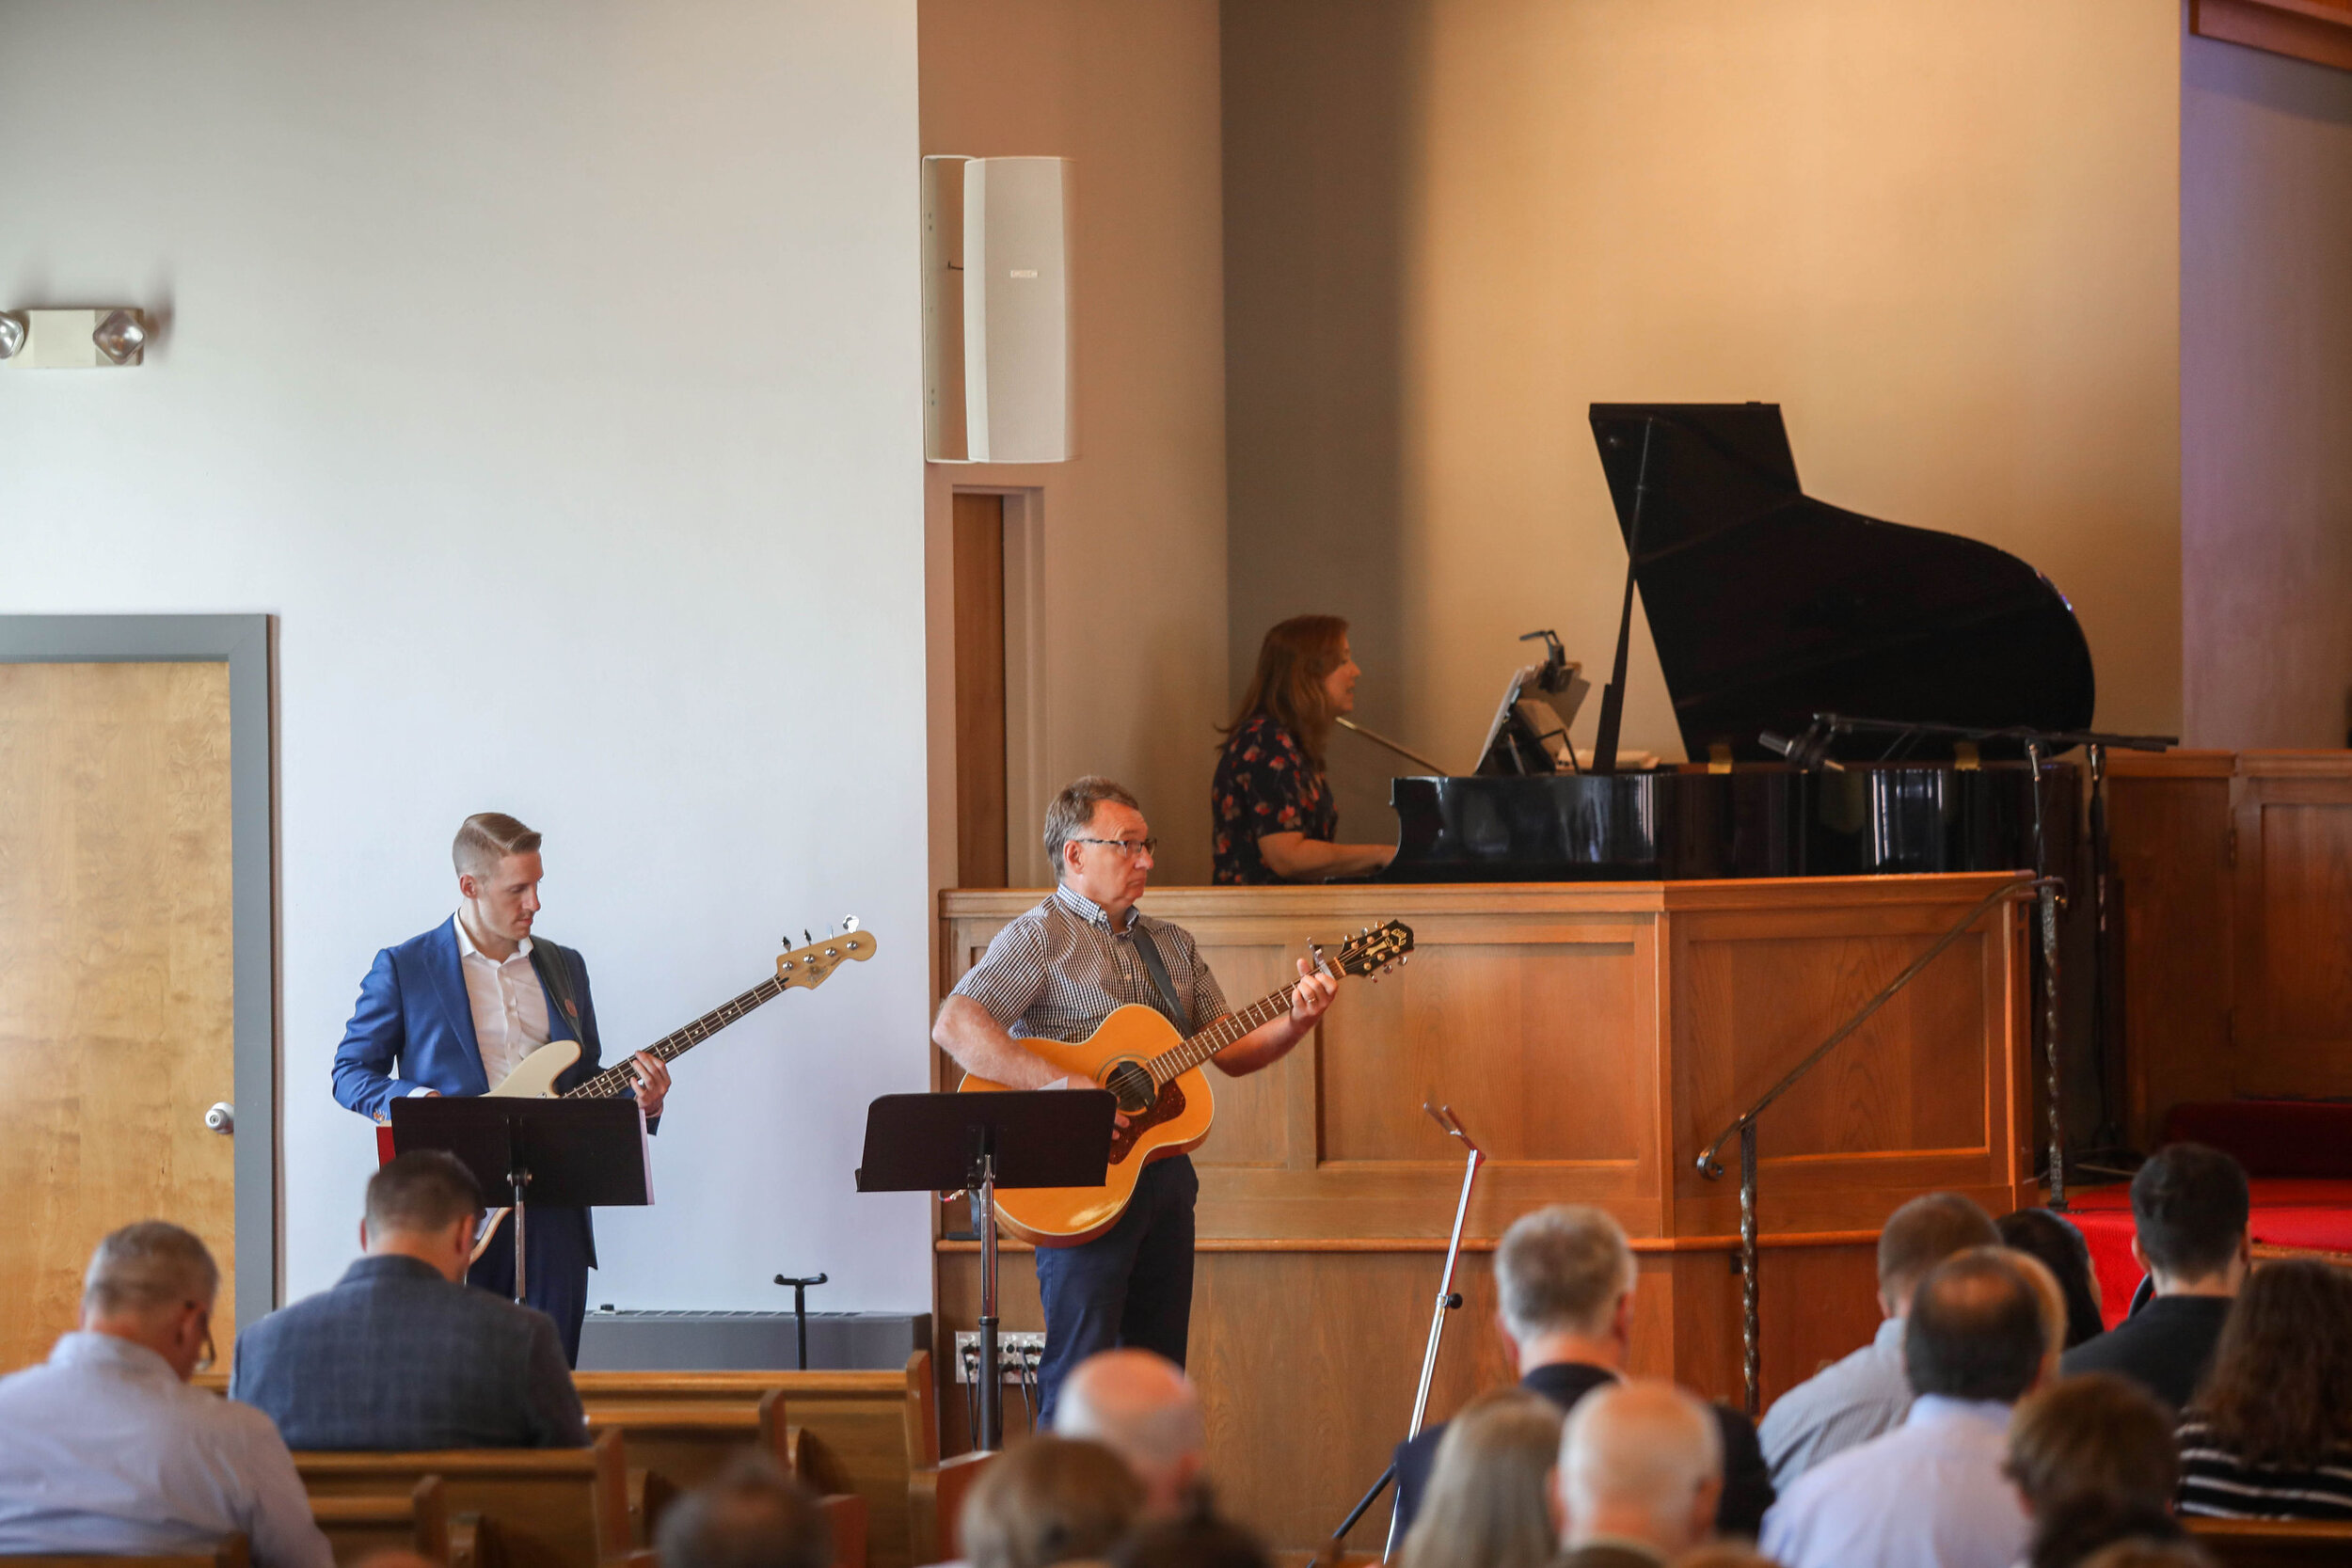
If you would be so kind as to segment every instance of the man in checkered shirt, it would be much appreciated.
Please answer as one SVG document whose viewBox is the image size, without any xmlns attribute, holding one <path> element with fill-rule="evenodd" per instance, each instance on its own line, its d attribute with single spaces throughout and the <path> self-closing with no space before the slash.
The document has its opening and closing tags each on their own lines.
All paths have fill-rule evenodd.
<svg viewBox="0 0 2352 1568">
<path fill-rule="evenodd" d="M 1190 934 L 1134 909 L 1146 888 L 1155 841 L 1134 796 L 1109 780 L 1089 776 L 1065 787 L 1047 810 L 1043 842 L 1059 884 L 1051 896 L 1001 929 L 979 962 L 959 981 L 938 1014 L 932 1038 L 967 1071 L 1017 1090 L 1072 1086 L 1058 1069 L 1019 1043 L 1024 1037 L 1076 1041 L 1089 1037 L 1119 1006 L 1137 1004 L 1170 1012 L 1137 941 L 1155 950 L 1184 1017 L 1170 1017 L 1181 1035 L 1191 1037 L 1230 1009 Z M 1040 1374 L 1041 1423 L 1050 1423 L 1064 1376 L 1089 1354 L 1119 1346 L 1148 1348 L 1182 1367 L 1187 1347 L 1198 1180 L 1188 1156 L 1177 1155 L 1146 1165 L 1127 1211 L 1107 1233 L 1078 1246 L 1037 1249 L 1035 1259 L 1048 1332 Z M 1224 1048 L 1210 1059 L 1229 1076 L 1254 1072 L 1280 1059 L 1312 1028 L 1335 994 L 1336 981 L 1301 959 L 1292 1010 Z"/>
</svg>

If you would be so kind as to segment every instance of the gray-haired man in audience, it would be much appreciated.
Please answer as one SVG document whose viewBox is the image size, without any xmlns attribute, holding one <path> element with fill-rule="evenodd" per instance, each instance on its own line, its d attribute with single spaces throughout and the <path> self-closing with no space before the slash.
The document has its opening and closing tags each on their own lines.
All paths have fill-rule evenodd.
<svg viewBox="0 0 2352 1568">
<path fill-rule="evenodd" d="M 1942 1260 L 1971 1248 L 1999 1243 L 1995 1223 L 1978 1204 L 1956 1193 L 1933 1193 L 1912 1199 L 1891 1213 L 1880 1234 L 1877 1249 L 1878 1300 L 1883 1318 L 1872 1341 L 1788 1390 L 1768 1410 L 1757 1431 L 1776 1490 L 1784 1493 L 1810 1466 L 1902 1424 L 1914 1396 L 1903 1366 L 1905 1318 L 1919 1281 Z"/>
<path fill-rule="evenodd" d="M 1577 1404 L 1564 1428 L 1555 1481 L 1565 1549 L 1558 1568 L 1655 1568 L 1710 1536 L 1724 1482 L 1721 1430 L 1705 1404 L 1670 1384 L 1644 1379 L 1597 1389 Z"/>
<path fill-rule="evenodd" d="M 80 1331 L 62 1336 L 48 1361 L 0 1380 L 0 1555 L 209 1555 L 225 1535 L 243 1534 L 260 1568 L 331 1568 L 332 1560 L 284 1442 L 264 1416 L 186 1386 L 207 1355 L 219 1271 L 200 1240 L 178 1226 L 151 1220 L 117 1230 L 101 1243 L 86 1274 Z"/>
<path fill-rule="evenodd" d="M 1116 1452 L 1145 1488 L 1144 1513 L 1149 1518 L 1173 1518 L 1188 1511 L 1196 1499 L 1205 1450 L 1205 1424 L 1197 1390 L 1182 1370 L 1151 1351 L 1120 1349 L 1097 1354 L 1079 1364 L 1066 1382 L 1053 1428 L 1059 1436 L 1095 1441 Z"/>
<path fill-rule="evenodd" d="M 835 1555 L 830 1525 L 817 1497 L 807 1487 L 763 1458 L 747 1454 L 731 1465 L 711 1483 L 688 1495 L 663 1513 L 654 1543 L 661 1568 L 829 1568 Z"/>
<path fill-rule="evenodd" d="M 248 1325 L 237 1339 L 230 1395 L 269 1414 L 291 1445 L 303 1449 L 418 1450 L 504 1447 L 577 1447 L 586 1443 L 583 1417 L 556 1325 L 547 1315 L 464 1283 L 483 1199 L 467 1167 L 447 1153 L 421 1150 L 399 1156 L 380 1168 L 369 1181 L 359 1236 L 364 1253 L 335 1286 Z"/>
</svg>

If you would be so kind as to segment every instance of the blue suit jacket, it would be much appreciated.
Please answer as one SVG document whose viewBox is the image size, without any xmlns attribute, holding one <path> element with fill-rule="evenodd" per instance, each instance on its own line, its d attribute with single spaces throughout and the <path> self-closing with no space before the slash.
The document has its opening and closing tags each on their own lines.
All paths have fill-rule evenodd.
<svg viewBox="0 0 2352 1568">
<path fill-rule="evenodd" d="M 545 1314 L 444 1278 L 429 1265 L 407 1257 L 377 1256 L 356 1260 L 337 1286 L 264 1317 L 240 1333 L 236 1343 L 229 1395 L 266 1413 L 293 1449 L 404 1450 L 585 1445 L 588 1434 L 555 1323 Z"/>
<path fill-rule="evenodd" d="M 479 1096 L 489 1090 L 464 981 L 453 916 L 428 931 L 379 952 L 365 979 L 334 1062 L 331 1082 L 339 1104 L 380 1121 L 388 1119 L 390 1102 L 425 1087 L 448 1096 Z M 550 1040 L 578 1039 L 582 1047 L 580 1060 L 556 1081 L 560 1092 L 600 1071 L 600 1046 L 586 968 L 579 953 L 534 936 L 534 948 L 545 948 L 550 960 L 565 965 L 580 1014 L 573 1020 L 548 996 Z M 595 1266 L 594 1243 L 584 1212 L 580 1215 L 585 1266 Z"/>
</svg>

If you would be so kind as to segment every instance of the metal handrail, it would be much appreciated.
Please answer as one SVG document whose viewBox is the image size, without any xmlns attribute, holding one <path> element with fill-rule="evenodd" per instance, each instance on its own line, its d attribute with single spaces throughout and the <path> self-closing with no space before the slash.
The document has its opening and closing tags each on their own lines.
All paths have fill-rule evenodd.
<svg viewBox="0 0 2352 1568">
<path fill-rule="evenodd" d="M 1724 1143 L 1736 1135 L 1740 1139 L 1740 1246 L 1742 1283 L 1742 1338 L 1745 1406 L 1750 1416 L 1757 1414 L 1759 1400 L 1759 1347 L 1756 1216 L 1756 1119 L 1999 902 L 2062 890 L 2062 879 L 2024 877 L 1994 889 L 1729 1125 L 1698 1155 L 1694 1165 L 1705 1180 L 1719 1180 L 1726 1173 L 1718 1157 Z"/>
</svg>

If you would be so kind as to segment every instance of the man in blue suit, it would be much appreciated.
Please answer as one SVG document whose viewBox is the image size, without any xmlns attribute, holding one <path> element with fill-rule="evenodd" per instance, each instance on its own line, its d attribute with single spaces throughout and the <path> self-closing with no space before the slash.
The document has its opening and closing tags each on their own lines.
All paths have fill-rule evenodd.
<svg viewBox="0 0 2352 1568">
<path fill-rule="evenodd" d="M 384 1123 L 393 1100 L 411 1095 L 483 1095 L 543 1044 L 577 1039 L 580 1058 L 555 1082 L 560 1094 L 600 1070 L 600 1047 L 584 961 L 577 952 L 532 936 L 542 876 L 541 835 L 510 816 L 489 812 L 466 818 L 452 847 L 461 901 L 453 917 L 376 956 L 335 1058 L 332 1087 L 340 1104 Z M 590 1218 L 584 1210 L 532 1205 L 526 1235 L 527 1302 L 553 1319 L 575 1365 L 586 1299 L 586 1271 L 596 1263 Z M 469 1283 L 513 1296 L 514 1251 L 504 1227 L 468 1275 Z M 658 1116 L 670 1081 L 665 1064 L 641 1051 L 635 1093 L 650 1123 Z"/>
<path fill-rule="evenodd" d="M 484 1200 L 471 1174 L 454 1157 L 437 1150 L 417 1150 L 384 1164 L 368 1182 L 360 1239 L 364 1254 L 333 1288 L 286 1307 L 246 1327 L 237 1338 L 229 1393 L 268 1415 L 290 1448 L 299 1450 L 405 1450 L 586 1445 L 584 1418 L 555 1326 L 545 1314 L 461 1284 Z"/>
</svg>

